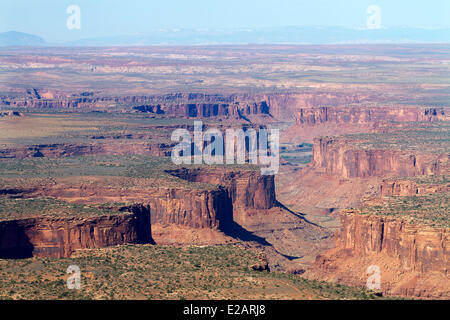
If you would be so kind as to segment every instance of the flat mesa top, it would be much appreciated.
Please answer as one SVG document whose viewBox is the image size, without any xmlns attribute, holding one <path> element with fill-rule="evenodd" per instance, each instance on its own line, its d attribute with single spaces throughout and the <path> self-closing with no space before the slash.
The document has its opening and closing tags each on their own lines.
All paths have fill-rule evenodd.
<svg viewBox="0 0 450 320">
<path fill-rule="evenodd" d="M 125 214 L 129 212 L 119 212 L 120 204 L 117 203 L 113 204 L 107 203 L 99 205 L 94 205 L 78 204 L 52 198 L 38 197 L 40 198 L 8 198 L 4 196 L 0 196 L 0 221 L 14 220 L 18 220 L 30 218 L 46 218 L 50 217 L 57 218 L 75 218 L 77 217 L 84 218 Z"/>
<path fill-rule="evenodd" d="M 353 134 L 343 136 L 341 139 L 346 141 L 351 140 L 355 141 L 356 148 L 363 149 L 386 149 L 393 150 L 416 151 L 429 154 L 450 154 L 450 124 L 447 122 L 415 122 L 395 127 L 394 123 L 391 128 L 387 127 L 385 132 Z"/>
<path fill-rule="evenodd" d="M 402 196 L 385 198 L 379 205 L 371 205 L 362 207 L 359 211 L 361 214 L 370 215 L 377 215 L 397 218 L 408 221 L 409 223 L 419 225 L 424 224 L 432 227 L 445 228 L 450 228 L 450 214 L 449 210 L 450 206 L 450 192 L 445 192 L 441 193 L 434 193 L 426 195 L 414 196 Z"/>
</svg>

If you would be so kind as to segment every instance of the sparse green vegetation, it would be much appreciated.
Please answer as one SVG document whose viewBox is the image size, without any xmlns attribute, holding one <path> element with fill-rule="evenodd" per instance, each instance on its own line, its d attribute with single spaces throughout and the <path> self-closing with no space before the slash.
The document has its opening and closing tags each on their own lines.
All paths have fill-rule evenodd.
<svg viewBox="0 0 450 320">
<path fill-rule="evenodd" d="M 80 252 L 76 257 L 64 259 L 42 258 L 34 258 L 22 260 L 0 260 L 0 299 L 233 299 L 237 297 L 245 299 L 373 299 L 378 297 L 363 289 L 323 282 L 307 280 L 296 275 L 274 272 L 261 272 L 252 270 L 251 266 L 260 261 L 260 254 L 255 251 L 232 246 L 183 247 L 139 245 L 124 245 L 124 246 Z M 82 286 L 81 290 L 70 290 L 66 288 L 67 268 L 70 264 L 80 266 Z"/>
<path fill-rule="evenodd" d="M 390 216 L 396 217 L 404 219 L 413 224 L 425 224 L 434 227 L 441 227 L 450 228 L 450 192 L 445 193 L 435 193 L 421 196 L 399 197 L 393 197 L 386 199 L 382 204 L 375 206 L 366 206 L 361 209 L 361 214 L 370 214 Z"/>
<path fill-rule="evenodd" d="M 344 138 L 357 141 L 356 147 L 364 149 L 386 149 L 393 150 L 420 151 L 420 153 L 441 154 L 446 154 L 450 153 L 450 124 L 447 122 L 415 122 L 399 128 L 392 126 L 392 128 L 386 128 L 387 132 L 375 133 L 352 134 L 344 136 Z"/>
<path fill-rule="evenodd" d="M 417 184 L 422 185 L 428 184 L 426 185 L 443 185 L 450 184 L 450 175 L 444 175 L 431 175 L 417 176 L 407 177 L 403 179 L 407 180 L 411 180 Z M 402 178 L 396 178 L 396 180 L 401 180 Z"/>
<path fill-rule="evenodd" d="M 39 186 L 51 185 L 55 183 L 54 179 L 66 177 L 73 177 L 73 179 L 85 179 L 89 181 L 89 177 L 102 177 L 111 179 L 105 179 L 104 183 L 118 183 L 113 177 L 123 177 L 120 181 L 121 187 L 133 188 L 136 183 L 135 178 L 139 178 L 141 184 L 148 186 L 173 187 L 189 189 L 210 190 L 218 189 L 217 185 L 198 182 L 190 182 L 169 174 L 166 170 L 180 169 L 180 166 L 174 165 L 169 157 L 157 157 L 137 155 L 100 156 L 81 156 L 51 159 L 47 158 L 7 159 L 0 159 L 0 189 L 28 189 Z M 260 170 L 257 166 L 248 164 L 244 165 L 225 165 L 207 166 L 208 169 L 224 171 L 239 170 Z M 196 168 L 201 165 L 193 165 L 188 168 Z"/>
<path fill-rule="evenodd" d="M 49 217 L 47 216 L 68 217 L 79 216 L 86 217 L 99 216 L 117 214 L 121 214 L 118 209 L 125 204 L 114 203 L 116 204 L 84 205 L 72 203 L 52 198 L 8 198 L 0 196 L 0 221 L 5 220 L 20 219 L 32 217 Z"/>
</svg>

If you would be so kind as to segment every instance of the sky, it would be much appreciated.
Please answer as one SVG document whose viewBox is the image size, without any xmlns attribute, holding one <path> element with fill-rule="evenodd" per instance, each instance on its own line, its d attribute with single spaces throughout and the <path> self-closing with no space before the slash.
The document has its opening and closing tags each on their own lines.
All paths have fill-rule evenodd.
<svg viewBox="0 0 450 320">
<path fill-rule="evenodd" d="M 147 33 L 160 29 L 189 29 L 250 28 L 295 26 L 343 26 L 353 28 L 365 28 L 368 17 L 366 10 L 371 4 L 380 7 L 380 18 L 382 27 L 404 26 L 418 28 L 450 28 L 450 0 L 0 0 L 0 32 L 17 31 L 38 35 L 53 43 L 61 43 L 86 38 Z M 66 26 L 70 15 L 66 12 L 69 5 L 77 5 L 80 9 L 80 29 L 70 29 Z"/>
</svg>

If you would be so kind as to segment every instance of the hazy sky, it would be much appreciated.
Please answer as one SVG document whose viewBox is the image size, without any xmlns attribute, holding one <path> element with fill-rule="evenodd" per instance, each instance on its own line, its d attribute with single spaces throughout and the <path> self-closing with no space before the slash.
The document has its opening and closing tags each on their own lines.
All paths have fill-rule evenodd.
<svg viewBox="0 0 450 320">
<path fill-rule="evenodd" d="M 156 29 L 166 29 L 185 28 L 194 29 L 217 28 L 246 28 L 313 25 L 318 26 L 328 26 L 332 25 L 365 28 L 367 17 L 366 9 L 370 5 L 377 5 L 381 10 L 381 22 L 383 27 L 400 26 L 431 28 L 450 28 L 450 0 L 274 0 L 114 0 L 0 0 L 0 32 L 15 30 L 38 35 L 50 42 L 63 42 L 85 38 L 91 38 L 112 35 L 148 33 Z M 65 24 L 69 16 L 66 12 L 68 5 L 79 5 L 81 12 L 81 30 L 69 30 Z"/>
</svg>

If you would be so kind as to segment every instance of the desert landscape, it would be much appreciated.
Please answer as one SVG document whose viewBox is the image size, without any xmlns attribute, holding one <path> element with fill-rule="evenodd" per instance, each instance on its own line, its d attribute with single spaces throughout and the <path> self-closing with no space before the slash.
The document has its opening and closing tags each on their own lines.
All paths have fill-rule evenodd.
<svg viewBox="0 0 450 320">
<path fill-rule="evenodd" d="M 449 259 L 450 247 L 450 44 L 281 45 L 149 46 L 115 47 L 0 47 L 0 274 L 0 299 L 358 299 L 450 299 Z M 170 138 L 175 129 L 194 130 L 194 121 L 202 121 L 203 128 L 257 130 L 268 128 L 280 130 L 279 171 L 273 175 L 263 175 L 258 164 L 174 164 L 170 156 L 177 142 Z M 73 264 L 81 269 L 82 289 L 68 290 L 66 269 Z M 381 284 L 376 289 L 366 287 L 374 265 L 381 274 Z"/>
</svg>

